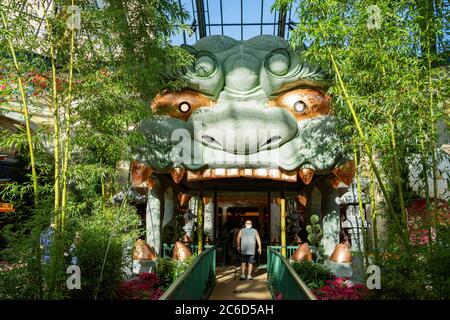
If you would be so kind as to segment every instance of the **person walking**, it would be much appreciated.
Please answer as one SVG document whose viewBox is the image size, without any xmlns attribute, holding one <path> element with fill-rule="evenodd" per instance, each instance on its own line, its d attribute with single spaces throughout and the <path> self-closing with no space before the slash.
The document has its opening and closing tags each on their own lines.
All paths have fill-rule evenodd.
<svg viewBox="0 0 450 320">
<path fill-rule="evenodd" d="M 258 231 L 252 227 L 252 220 L 245 220 L 245 228 L 241 229 L 238 234 L 237 239 L 237 249 L 241 256 L 241 272 L 240 280 L 251 280 L 253 279 L 251 274 L 253 266 L 255 254 L 256 244 L 258 244 L 258 252 L 260 255 L 262 251 L 261 240 Z M 245 273 L 246 265 L 247 267 L 247 277 Z"/>
</svg>

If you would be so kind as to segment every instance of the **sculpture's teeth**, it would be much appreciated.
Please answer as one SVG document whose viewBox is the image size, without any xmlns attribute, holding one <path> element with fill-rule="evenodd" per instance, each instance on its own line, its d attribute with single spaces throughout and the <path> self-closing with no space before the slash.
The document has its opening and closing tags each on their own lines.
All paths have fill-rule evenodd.
<svg viewBox="0 0 450 320">
<path fill-rule="evenodd" d="M 333 175 L 329 178 L 330 183 L 333 188 L 333 189 L 337 189 L 338 186 L 340 182 L 340 179 L 337 177 Z"/>
<path fill-rule="evenodd" d="M 251 169 L 241 169 L 240 171 L 240 175 L 244 177 L 247 177 L 252 178 L 253 176 L 253 170 Z"/>
<path fill-rule="evenodd" d="M 226 176 L 229 177 L 239 177 L 240 175 L 240 170 L 237 168 L 231 168 L 226 170 Z"/>
<path fill-rule="evenodd" d="M 181 193 L 178 196 L 178 200 L 180 204 L 180 206 L 184 206 L 188 203 L 191 198 L 191 196 L 187 194 Z"/>
<path fill-rule="evenodd" d="M 214 168 L 212 169 L 205 169 L 201 171 L 195 171 L 187 170 L 187 174 L 186 177 L 188 181 L 203 180 L 221 178 L 237 178 L 241 177 L 261 179 L 265 179 L 280 180 L 288 182 L 297 182 L 297 171 L 282 171 L 278 169 L 272 168 L 271 169 L 265 168 L 249 169 L 251 168 Z"/>
<path fill-rule="evenodd" d="M 333 174 L 341 181 L 347 185 L 350 185 L 354 177 L 355 171 L 355 162 L 353 161 L 349 161 L 332 170 Z"/>
<path fill-rule="evenodd" d="M 225 177 L 226 175 L 226 169 L 222 168 L 215 168 L 217 169 L 212 169 L 212 177 Z"/>
<path fill-rule="evenodd" d="M 297 180 L 297 173 L 296 171 L 292 171 L 288 172 L 284 171 L 281 174 L 281 180 L 289 182 L 296 182 Z"/>
<path fill-rule="evenodd" d="M 201 174 L 202 178 L 205 179 L 209 179 L 213 177 L 213 170 L 211 169 L 205 169 Z"/>
<path fill-rule="evenodd" d="M 187 179 L 188 181 L 195 180 L 199 180 L 199 179 L 201 176 L 200 172 L 196 172 L 189 170 L 187 170 Z"/>
<path fill-rule="evenodd" d="M 259 178 L 264 178 L 268 177 L 269 172 L 268 171 L 267 169 L 263 168 L 258 168 L 260 169 L 255 169 L 253 173 L 254 175 L 254 177 Z"/>
<path fill-rule="evenodd" d="M 306 195 L 298 195 L 297 197 L 297 201 L 304 207 L 308 206 L 307 205 L 308 199 Z"/>
<path fill-rule="evenodd" d="M 173 181 L 177 184 L 182 180 L 186 171 L 185 169 L 181 168 L 175 168 L 171 170 L 171 174 Z"/>
<path fill-rule="evenodd" d="M 301 179 L 305 185 L 308 185 L 310 183 L 314 176 L 314 170 L 309 168 L 303 168 L 298 170 L 298 174 Z"/>
<path fill-rule="evenodd" d="M 281 171 L 278 169 L 269 169 L 269 174 L 270 178 L 276 180 L 280 180 L 281 178 Z"/>
</svg>

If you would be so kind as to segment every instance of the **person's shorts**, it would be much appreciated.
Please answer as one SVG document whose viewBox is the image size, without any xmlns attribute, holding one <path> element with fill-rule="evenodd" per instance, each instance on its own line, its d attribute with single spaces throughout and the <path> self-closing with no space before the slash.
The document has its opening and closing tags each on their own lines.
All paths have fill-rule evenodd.
<svg viewBox="0 0 450 320">
<path fill-rule="evenodd" d="M 248 263 L 253 264 L 255 262 L 254 257 L 256 255 L 252 254 L 254 255 L 241 254 L 241 262 L 244 263 Z"/>
</svg>

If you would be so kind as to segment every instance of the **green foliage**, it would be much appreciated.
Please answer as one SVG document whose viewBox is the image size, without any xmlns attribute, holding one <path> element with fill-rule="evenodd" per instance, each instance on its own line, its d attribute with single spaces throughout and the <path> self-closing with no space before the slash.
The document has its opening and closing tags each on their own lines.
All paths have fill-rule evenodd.
<svg viewBox="0 0 450 320">
<path fill-rule="evenodd" d="M 370 295 L 372 299 L 394 300 L 401 299 L 450 299 L 450 229 L 448 225 L 439 227 L 436 234 L 436 240 L 428 245 L 414 247 L 413 255 L 408 255 L 405 251 L 400 248 L 389 245 L 385 247 L 386 252 L 380 255 L 376 260 L 375 264 L 379 266 L 381 270 L 381 290 L 371 290 Z"/>
<path fill-rule="evenodd" d="M 117 208 L 106 205 L 108 198 L 124 187 L 117 184 L 117 161 L 133 159 L 132 151 L 144 139 L 133 130 L 142 119 L 150 116 L 149 100 L 163 88 L 180 89 L 184 84 L 180 77 L 168 78 L 167 74 L 177 74 L 181 68 L 192 61 L 191 55 L 181 48 L 170 46 L 169 37 L 188 16 L 175 0 L 123 1 L 104 1 L 105 7 L 98 10 L 90 0 L 78 0 L 74 3 L 81 8 L 81 29 L 74 32 L 75 48 L 74 61 L 70 64 L 72 32 L 67 28 L 67 6 L 72 4 L 72 0 L 56 0 L 48 16 L 49 25 L 43 24 L 38 34 L 34 28 L 40 24 L 38 6 L 23 6 L 23 0 L 13 0 L 0 4 L 0 9 L 7 18 L 6 25 L 0 24 L 0 86 L 7 86 L 0 91 L 0 114 L 13 108 L 20 100 L 17 88 L 17 76 L 22 77 L 31 116 L 48 110 L 53 111 L 50 56 L 56 61 L 57 99 L 60 111 L 52 119 L 60 138 L 56 143 L 53 128 L 46 124 L 31 133 L 39 185 L 39 207 L 35 206 L 28 171 L 30 161 L 28 143 L 23 128 L 19 125 L 1 133 L 0 148 L 16 150 L 25 171 L 14 177 L 16 181 L 1 190 L 1 200 L 14 203 L 17 212 L 1 215 L 1 235 L 7 249 L 0 251 L 1 258 L 13 264 L 26 266 L 2 274 L 7 285 L 2 286 L 0 296 L 8 298 L 19 297 L 33 299 L 73 297 L 83 299 L 112 298 L 116 287 L 122 278 L 122 258 L 124 243 L 136 240 L 139 231 L 136 210 L 127 206 Z M 42 265 L 39 237 L 48 226 L 51 217 L 61 215 L 60 210 L 54 210 L 54 192 L 63 188 L 63 162 L 68 159 L 68 200 L 65 212 L 67 231 L 52 245 L 52 266 Z M 80 235 L 77 250 L 82 276 L 82 290 L 68 292 L 65 288 L 65 268 L 68 261 L 53 258 L 69 250 L 77 231 Z M 16 73 L 7 44 L 8 39 L 12 40 L 18 59 L 20 70 Z M 57 144 L 62 152 L 68 138 L 68 157 L 61 152 L 55 160 L 51 155 Z M 69 99 L 69 71 L 73 70 L 73 84 Z M 59 171 L 55 172 L 54 163 L 59 163 Z M 54 55 L 50 55 L 50 44 L 54 49 Z M 55 186 L 55 175 L 61 177 Z M 105 267 L 101 268 L 106 252 Z"/>
<path fill-rule="evenodd" d="M 306 230 L 308 233 L 308 238 L 307 236 L 308 241 L 310 244 L 315 250 L 314 255 L 316 263 L 317 262 L 321 262 L 324 258 L 324 249 L 322 243 L 321 245 L 321 241 L 323 234 L 323 232 L 321 227 L 319 223 L 320 219 L 318 215 L 311 215 L 310 220 L 311 224 L 306 225 Z"/>
<path fill-rule="evenodd" d="M 314 289 L 320 288 L 324 286 L 327 280 L 332 280 L 334 277 L 330 270 L 323 265 L 322 264 L 305 261 L 303 262 L 294 262 L 292 265 L 294 269 L 300 277 L 305 283 L 309 288 Z"/>
<path fill-rule="evenodd" d="M 337 85 L 329 89 L 334 101 L 333 110 L 339 121 L 339 132 L 341 136 L 354 141 L 359 150 L 363 144 L 366 144 L 376 160 L 376 165 L 386 186 L 387 194 L 383 195 L 392 203 L 398 221 L 402 215 L 400 193 L 394 184 L 397 180 L 403 190 L 403 196 L 407 199 L 411 196 L 407 181 L 408 154 L 416 153 L 425 158 L 434 157 L 437 136 L 436 123 L 446 118 L 443 101 L 448 98 L 448 70 L 444 67 L 447 63 L 448 38 L 442 36 L 448 29 L 445 4 L 441 1 L 392 1 L 386 0 L 374 2 L 367 0 L 338 1 L 334 0 L 305 0 L 299 2 L 296 13 L 297 19 L 301 21 L 291 33 L 291 44 L 297 48 L 306 45 L 308 49 L 300 53 L 310 60 L 325 65 L 329 65 L 333 57 L 342 80 L 344 87 L 348 93 L 348 100 L 345 96 L 343 88 L 336 79 Z M 363 139 L 357 134 L 354 120 L 349 107 L 349 100 L 353 107 L 365 138 Z M 375 28 L 372 23 L 375 11 L 369 8 L 375 4 L 380 9 L 379 25 Z M 278 8 L 293 2 L 286 0 L 278 0 L 274 6 Z M 357 155 L 363 160 L 369 155 L 367 149 Z M 393 241 L 398 241 L 400 233 L 397 229 Z M 394 120 L 393 128 L 389 124 L 390 119 Z M 428 5 L 434 3 L 434 9 Z M 388 223 L 389 228 L 395 223 Z M 429 174 L 433 171 L 429 168 Z"/>
<path fill-rule="evenodd" d="M 88 216 L 83 215 L 76 218 L 77 224 L 75 229 L 79 234 L 79 239 L 75 243 L 76 248 L 74 254 L 77 258 L 81 273 L 81 290 L 71 290 L 73 298 L 82 299 L 112 299 L 118 287 L 125 277 L 123 270 L 126 262 L 123 255 L 128 241 L 133 241 L 139 236 L 138 229 L 139 231 L 140 220 L 132 207 L 105 207 L 101 200 L 95 203 L 92 209 L 92 213 Z"/>
<path fill-rule="evenodd" d="M 193 263 L 197 256 L 198 255 L 194 254 L 187 259 L 183 261 L 179 261 L 166 257 L 162 258 L 158 258 L 156 271 L 159 279 L 160 279 L 161 288 L 165 290 Z"/>
</svg>

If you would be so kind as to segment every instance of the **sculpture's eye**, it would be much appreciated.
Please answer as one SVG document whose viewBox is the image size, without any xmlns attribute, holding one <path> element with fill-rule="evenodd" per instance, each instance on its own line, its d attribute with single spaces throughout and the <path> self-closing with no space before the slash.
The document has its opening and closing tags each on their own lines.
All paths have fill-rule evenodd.
<svg viewBox="0 0 450 320">
<path fill-rule="evenodd" d="M 306 103 L 301 100 L 295 102 L 293 108 L 294 106 L 294 111 L 298 113 L 302 113 L 306 111 L 307 107 Z"/>
<path fill-rule="evenodd" d="M 181 103 L 180 103 L 178 107 L 179 111 L 183 112 L 181 113 L 186 113 L 190 111 L 191 107 L 191 105 L 187 102 L 183 102 Z"/>
<path fill-rule="evenodd" d="M 331 97 L 325 94 L 322 90 L 314 88 L 299 88 L 297 89 L 287 91 L 279 95 L 269 102 L 269 106 L 283 108 L 291 112 L 298 121 L 315 117 L 329 114 L 330 108 Z"/>
<path fill-rule="evenodd" d="M 200 108 L 209 107 L 213 106 L 215 102 L 199 92 L 190 89 L 186 89 L 181 91 L 167 91 L 157 95 L 150 106 L 155 113 L 167 115 L 184 120 L 188 119 L 192 112 Z"/>
</svg>

